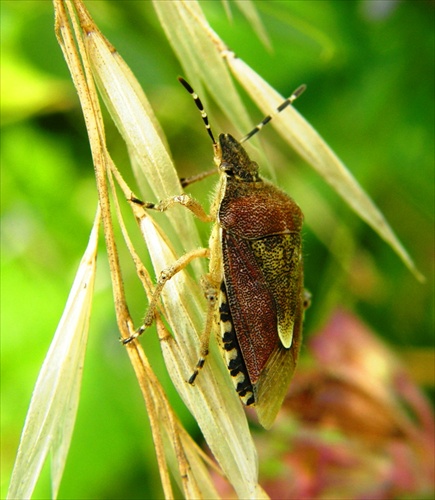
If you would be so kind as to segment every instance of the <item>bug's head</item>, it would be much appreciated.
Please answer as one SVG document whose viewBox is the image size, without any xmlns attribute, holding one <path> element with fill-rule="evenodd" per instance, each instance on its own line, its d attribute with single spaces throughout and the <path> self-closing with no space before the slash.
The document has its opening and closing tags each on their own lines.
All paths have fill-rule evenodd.
<svg viewBox="0 0 435 500">
<path fill-rule="evenodd" d="M 219 137 L 218 143 L 214 145 L 215 152 L 215 156 L 214 160 L 220 171 L 224 172 L 228 177 L 232 177 L 239 181 L 246 182 L 255 182 L 260 180 L 258 176 L 258 167 L 257 163 L 252 161 L 241 144 L 229 134 L 220 134 Z"/>
</svg>

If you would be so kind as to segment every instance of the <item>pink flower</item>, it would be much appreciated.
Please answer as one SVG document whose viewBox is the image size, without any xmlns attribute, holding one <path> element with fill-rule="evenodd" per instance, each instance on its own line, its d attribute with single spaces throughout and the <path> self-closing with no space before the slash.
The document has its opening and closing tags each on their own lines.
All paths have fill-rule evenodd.
<svg viewBox="0 0 435 500">
<path fill-rule="evenodd" d="M 407 495 L 430 495 L 435 490 L 434 467 L 434 420 L 430 405 L 409 377 L 394 354 L 364 325 L 354 315 L 338 310 L 328 325 L 309 342 L 310 361 L 301 364 L 291 385 L 285 406 L 272 430 L 257 436 L 260 465 L 260 482 L 271 498 L 288 499 L 342 498 L 351 499 L 387 499 Z"/>
</svg>

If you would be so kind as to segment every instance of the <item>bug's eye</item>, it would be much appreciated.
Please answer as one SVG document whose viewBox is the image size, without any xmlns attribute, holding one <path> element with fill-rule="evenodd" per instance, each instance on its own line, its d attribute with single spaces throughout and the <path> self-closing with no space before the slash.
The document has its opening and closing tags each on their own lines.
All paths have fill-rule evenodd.
<svg viewBox="0 0 435 500">
<path fill-rule="evenodd" d="M 230 163 L 224 162 L 223 161 L 220 165 L 220 169 L 224 172 L 227 174 L 226 175 L 230 176 L 230 177 L 234 175 L 234 172 L 233 167 Z"/>
</svg>

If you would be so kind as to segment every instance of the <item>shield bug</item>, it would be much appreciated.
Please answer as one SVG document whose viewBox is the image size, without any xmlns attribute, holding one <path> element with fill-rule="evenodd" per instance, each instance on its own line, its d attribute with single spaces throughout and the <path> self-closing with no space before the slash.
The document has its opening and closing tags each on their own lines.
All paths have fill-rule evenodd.
<svg viewBox="0 0 435 500">
<path fill-rule="evenodd" d="M 215 318 L 220 325 L 220 346 L 238 395 L 246 406 L 255 406 L 260 424 L 267 428 L 271 426 L 281 406 L 297 362 L 301 341 L 303 316 L 306 303 L 303 287 L 303 270 L 301 234 L 303 215 L 296 202 L 281 190 L 259 176 L 257 163 L 250 159 L 242 144 L 272 119 L 267 117 L 239 142 L 229 134 L 220 134 L 217 142 L 214 137 L 201 101 L 192 88 L 183 78 L 178 79 L 192 96 L 202 116 L 214 149 L 214 161 L 220 176 L 215 198 L 208 216 L 199 203 L 186 195 L 178 196 L 157 204 L 144 203 L 144 207 L 161 211 L 176 203 L 184 205 L 203 221 L 214 221 L 207 254 L 210 260 L 209 271 L 203 278 L 202 285 L 209 304 L 206 327 L 201 338 L 200 358 L 189 382 L 193 384 L 206 359 L 211 329 Z M 140 335 L 153 321 L 155 305 L 166 281 L 194 258 L 205 256 L 204 252 L 195 251 L 181 258 L 168 275 L 166 270 L 161 275 L 143 326 L 125 343 Z M 302 85 L 276 109 L 278 113 L 294 101 L 306 88 Z M 206 176 L 208 172 L 189 179 L 182 179 L 183 187 Z"/>
</svg>

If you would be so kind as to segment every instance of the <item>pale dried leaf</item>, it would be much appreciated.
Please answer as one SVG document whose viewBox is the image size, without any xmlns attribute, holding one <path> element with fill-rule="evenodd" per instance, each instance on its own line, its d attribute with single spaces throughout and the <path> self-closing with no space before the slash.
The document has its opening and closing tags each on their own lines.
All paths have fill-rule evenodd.
<svg viewBox="0 0 435 500">
<path fill-rule="evenodd" d="M 198 333 L 202 327 L 205 305 L 199 301 L 200 289 L 187 280 L 184 273 L 180 273 L 167 284 L 162 295 L 165 315 L 174 332 L 175 340 L 169 339 L 162 343 L 166 363 L 174 383 L 187 405 L 195 416 L 209 445 L 225 473 L 242 496 L 253 497 L 257 480 L 256 456 L 245 415 L 220 359 L 217 363 L 212 354 L 199 378 L 195 388 L 186 383 L 197 361 L 198 353 Z M 179 185 L 177 177 L 159 130 L 154 125 L 155 120 L 148 104 L 144 106 L 145 97 L 138 98 L 140 92 L 134 82 L 134 78 L 119 56 L 97 30 L 91 29 L 86 38 L 87 48 L 98 83 L 111 113 L 137 162 L 142 162 L 152 189 L 157 197 L 163 199 L 175 194 L 174 186 Z M 143 216 L 141 227 L 157 273 L 172 264 L 177 258 L 150 218 Z M 193 240 L 188 223 L 178 220 L 172 224 L 180 238 Z M 185 209 L 174 207 L 166 215 L 180 214 L 190 219 L 190 215 Z"/>
<path fill-rule="evenodd" d="M 88 245 L 79 267 L 64 311 L 37 380 L 26 419 L 13 471 L 8 494 L 8 499 L 30 498 L 48 453 L 52 452 L 52 483 L 53 497 L 56 499 L 70 443 L 78 406 L 88 332 L 96 266 L 98 235 L 100 216 L 98 211 Z"/>
<path fill-rule="evenodd" d="M 291 146 L 325 179 L 362 219 L 366 221 L 393 249 L 420 282 L 426 280 L 418 270 L 409 255 L 381 213 L 344 165 L 331 149 L 307 121 L 294 109 L 290 107 L 283 113 L 277 115 L 271 123 Z M 268 85 L 260 76 L 233 53 L 227 49 L 224 43 L 210 27 L 198 7 L 192 8 L 190 2 L 179 1 L 176 6 L 188 17 L 189 29 L 181 30 L 181 35 L 187 39 L 183 42 L 188 45 L 193 58 L 206 57 L 201 52 L 201 48 L 196 45 L 199 39 L 203 44 L 208 37 L 210 43 L 214 44 L 215 48 L 228 63 L 233 73 L 265 115 L 273 114 L 277 106 L 283 102 L 284 98 Z M 224 101 L 227 88 L 217 76 L 209 90 L 222 105 L 224 111 L 233 121 L 234 126 L 240 130 L 240 122 L 233 119 L 234 103 L 231 96 L 232 104 Z M 182 64 L 186 55 L 179 54 Z M 189 41 L 189 36 L 193 31 L 196 35 Z M 208 60 L 212 62 L 216 56 L 210 55 Z M 208 63 L 201 68 L 205 74 Z M 166 4 L 172 4 L 172 2 L 162 2 Z M 243 130 L 250 130 L 249 126 Z M 167 32 L 169 39 L 171 34 Z"/>
<path fill-rule="evenodd" d="M 289 106 L 286 111 L 276 116 L 271 123 L 285 140 L 328 182 L 353 210 L 375 230 L 393 249 L 416 277 L 420 280 L 424 279 L 382 214 L 345 166 L 316 131 L 293 107 Z M 226 52 L 226 57 L 231 69 L 236 77 L 259 107 L 266 115 L 272 113 L 283 102 L 284 98 L 265 82 L 260 76 L 241 60 L 235 57 L 231 52 Z"/>
<path fill-rule="evenodd" d="M 182 445 L 180 451 L 182 454 L 181 458 L 170 445 L 166 449 L 169 453 L 168 460 L 173 471 L 180 467 L 180 462 L 184 462 L 188 469 L 189 474 L 180 475 L 175 477 L 178 483 L 180 490 L 184 491 L 185 498 L 220 498 L 211 477 L 209 470 L 205 463 L 211 463 L 211 459 L 204 454 L 204 453 L 193 440 L 189 434 L 179 425 L 177 429 L 179 441 Z"/>
<path fill-rule="evenodd" d="M 202 27 L 201 23 L 208 24 L 197 1 L 187 2 L 183 0 L 175 2 L 163 2 L 156 0 L 153 4 L 167 36 L 185 71 L 186 75 L 198 94 L 205 101 L 206 95 L 203 89 L 204 83 L 212 96 L 219 96 L 217 103 L 230 117 L 233 125 L 239 130 L 246 131 L 251 128 L 251 121 L 237 92 L 227 67 L 211 39 Z"/>
<path fill-rule="evenodd" d="M 259 15 L 255 3 L 250 0 L 235 0 L 234 3 L 245 16 L 251 24 L 253 29 L 256 33 L 259 38 L 268 50 L 272 50 L 271 42 L 260 16 Z"/>
<path fill-rule="evenodd" d="M 244 411 L 231 383 L 228 373 L 222 361 L 213 347 L 202 371 L 195 382 L 194 388 L 187 382 L 198 359 L 198 334 L 202 326 L 196 319 L 199 311 L 204 316 L 205 304 L 198 301 L 198 287 L 193 285 L 185 273 L 181 271 L 166 284 L 162 296 L 165 308 L 165 316 L 174 333 L 174 338 L 170 337 L 161 343 L 167 367 L 173 382 L 183 400 L 195 417 L 213 454 L 227 477 L 241 498 L 254 498 L 257 481 L 257 458 Z M 141 228 L 155 268 L 161 270 L 171 265 L 175 260 L 175 256 L 155 225 L 149 217 L 142 217 Z"/>
<path fill-rule="evenodd" d="M 143 104 L 144 112 L 139 112 L 139 121 L 144 117 L 151 123 L 146 135 L 163 136 L 143 95 L 133 95 L 142 93 L 134 78 L 110 45 L 101 34 L 80 0 L 75 0 L 74 4 L 67 3 L 69 19 L 66 19 L 63 2 L 56 2 L 57 24 L 60 42 L 67 60 L 82 103 L 97 175 L 97 182 L 100 198 L 105 203 L 102 212 L 115 298 L 117 318 L 123 337 L 128 337 L 134 329 L 126 306 L 110 214 L 107 189 L 107 175 L 109 171 L 113 173 L 128 198 L 132 194 L 114 165 L 105 149 L 104 127 L 101 118 L 98 99 L 94 89 L 88 57 L 89 52 L 93 58 L 93 69 L 109 103 L 112 98 L 115 104 L 111 110 L 120 127 L 124 127 L 122 120 L 128 120 L 123 130 L 127 141 L 134 135 L 128 146 L 133 155 L 138 156 L 136 149 L 142 138 L 138 129 L 144 122 L 137 124 L 135 116 L 132 123 L 128 122 L 129 115 L 122 116 L 120 121 L 118 113 L 124 104 L 136 106 L 138 101 Z M 164 492 L 167 499 L 173 496 L 166 463 L 162 437 L 166 432 L 179 457 L 183 458 L 182 447 L 180 443 L 178 426 L 174 424 L 175 418 L 161 387 L 154 374 L 140 346 L 136 343 L 130 344 L 127 350 L 144 396 L 149 415 Z M 191 470 L 181 459 L 178 465 L 187 486 L 186 492 L 196 492 L 198 497 L 203 496 L 201 490 L 197 488 Z M 160 181 L 158 172 L 155 173 L 157 188 L 166 187 L 166 178 Z M 70 19 L 72 24 L 81 58 L 79 59 L 71 31 Z M 118 215 L 120 215 L 115 188 L 113 192 Z M 121 225 L 130 248 L 130 242 L 121 218 Z M 137 255 L 134 251 L 136 265 L 143 270 L 143 265 L 137 260 Z M 163 145 L 160 149 L 164 154 L 169 155 Z M 83 39 L 88 46 L 88 52 L 84 48 Z M 146 162 L 149 152 L 145 150 Z M 114 85 L 121 85 L 114 90 Z M 150 161 L 156 160 L 155 155 Z"/>
<path fill-rule="evenodd" d="M 212 355 L 207 369 L 196 389 L 188 385 L 186 381 L 197 361 L 197 338 L 192 321 L 200 323 L 198 317 L 203 315 L 202 305 L 195 294 L 180 275 L 169 282 L 163 295 L 166 317 L 173 329 L 176 342 L 171 337 L 162 342 L 164 350 L 170 353 L 166 357 L 168 369 L 177 387 L 183 387 L 185 401 L 196 417 L 212 450 L 226 473 L 233 481 L 243 496 L 253 497 L 257 480 L 256 454 L 250 436 L 245 414 L 231 385 L 228 374 L 222 367 L 222 361 L 214 368 L 218 377 L 217 383 L 211 369 L 215 363 Z M 145 98 L 137 99 L 138 88 L 131 84 L 133 77 L 121 62 L 119 57 L 90 21 L 86 13 L 82 12 L 82 17 L 86 23 L 86 42 L 93 69 L 108 105 L 133 153 L 140 162 L 148 163 L 149 174 L 156 179 L 156 189 L 164 189 L 167 178 L 174 177 L 173 167 L 163 143 L 159 142 L 159 134 L 148 115 L 150 111 L 140 104 Z M 143 221 L 150 222 L 143 232 L 157 271 L 175 262 L 176 257 L 166 244 L 166 239 L 158 232 L 153 233 L 154 225 L 149 218 L 144 216 Z M 189 236 L 185 223 L 174 224 L 176 231 L 184 238 Z M 235 408 L 233 412 L 224 411 L 227 390 Z M 198 486 L 188 474 L 183 476 L 189 491 Z M 167 429 L 173 443 L 179 449 L 177 437 Z M 177 281 L 183 281 L 182 292 L 177 287 Z M 137 153 L 143 142 L 147 143 L 141 152 Z M 163 198 L 175 193 L 163 193 Z M 162 404 L 154 397 L 155 404 Z M 216 406 L 222 410 L 216 413 Z M 227 403 L 229 410 L 233 407 Z M 178 211 L 187 214 L 185 210 Z M 203 390 L 197 390 L 201 385 Z"/>
<path fill-rule="evenodd" d="M 127 145 L 139 186 L 146 201 L 156 202 L 181 193 L 182 189 L 167 146 L 166 140 L 147 99 L 134 76 L 119 54 L 113 49 L 99 31 L 93 30 L 86 36 L 86 45 L 96 81 L 105 103 L 121 133 Z M 195 225 L 190 214 L 185 210 L 176 210 L 167 211 L 167 218 L 171 221 L 172 230 L 182 243 L 182 248 L 191 248 L 199 245 L 199 239 Z"/>
</svg>

